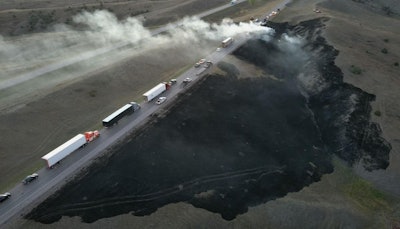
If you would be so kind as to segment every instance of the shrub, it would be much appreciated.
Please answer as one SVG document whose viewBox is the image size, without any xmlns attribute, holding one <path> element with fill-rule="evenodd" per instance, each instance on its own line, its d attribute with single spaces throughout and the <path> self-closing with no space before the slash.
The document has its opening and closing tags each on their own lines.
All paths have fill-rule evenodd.
<svg viewBox="0 0 400 229">
<path fill-rule="evenodd" d="M 356 66 L 352 65 L 350 67 L 350 72 L 354 74 L 359 75 L 362 73 L 362 69 Z"/>
<path fill-rule="evenodd" d="M 97 93 L 97 90 L 92 90 L 90 91 L 89 92 L 89 96 L 92 97 L 96 97 Z"/>
<path fill-rule="evenodd" d="M 400 63 L 396 62 L 395 61 L 394 66 L 398 67 L 400 65 L 398 64 Z"/>
<path fill-rule="evenodd" d="M 392 9 L 388 6 L 382 6 L 382 10 L 389 16 L 391 16 L 393 13 Z"/>
<path fill-rule="evenodd" d="M 377 116 L 380 117 L 381 116 L 381 112 L 378 110 L 377 110 L 373 113 Z"/>
<path fill-rule="evenodd" d="M 386 38 L 382 40 L 385 42 L 386 43 L 390 42 L 389 41 L 389 39 Z"/>
<path fill-rule="evenodd" d="M 382 53 L 387 54 L 388 52 L 389 51 L 385 48 L 384 47 L 381 51 Z"/>
</svg>

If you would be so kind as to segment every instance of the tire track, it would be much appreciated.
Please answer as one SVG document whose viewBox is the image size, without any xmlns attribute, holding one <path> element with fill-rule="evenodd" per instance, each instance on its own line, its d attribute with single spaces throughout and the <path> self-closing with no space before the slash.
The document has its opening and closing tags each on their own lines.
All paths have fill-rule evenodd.
<svg viewBox="0 0 400 229">
<path fill-rule="evenodd" d="M 283 173 L 285 166 L 272 168 L 264 166 L 255 168 L 236 171 L 218 174 L 196 178 L 192 180 L 155 192 L 141 195 L 130 195 L 126 196 L 109 198 L 100 200 L 82 203 L 72 204 L 60 206 L 59 208 L 53 209 L 49 213 L 42 216 L 40 218 L 53 216 L 60 215 L 70 212 L 86 211 L 98 208 L 105 207 L 116 206 L 124 204 L 141 203 L 153 201 L 165 197 L 178 193 L 197 186 L 218 181 L 228 180 L 239 177 L 244 177 L 249 176 L 258 175 L 258 178 L 262 177 L 276 173 Z"/>
</svg>

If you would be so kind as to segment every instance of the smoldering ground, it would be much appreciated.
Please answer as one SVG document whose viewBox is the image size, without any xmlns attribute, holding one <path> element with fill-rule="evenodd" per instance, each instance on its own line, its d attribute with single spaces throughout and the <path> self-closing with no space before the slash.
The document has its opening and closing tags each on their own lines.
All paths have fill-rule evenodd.
<svg viewBox="0 0 400 229">
<path fill-rule="evenodd" d="M 135 215 L 148 215 L 167 203 L 184 201 L 220 214 L 228 221 L 247 211 L 248 205 L 255 205 L 286 194 L 287 192 L 300 190 L 304 185 L 319 179 L 321 174 L 331 171 L 330 156 L 323 148 L 318 132 L 313 123 L 311 113 L 304 106 L 305 100 L 293 86 L 278 81 L 265 78 L 238 80 L 233 75 L 229 78 L 215 75 L 209 77 L 170 111 L 166 116 L 147 129 L 125 143 L 110 157 L 104 158 L 95 165 L 88 169 L 87 175 L 67 185 L 65 189 L 43 203 L 28 216 L 40 222 L 49 223 L 56 221 L 63 215 L 80 215 L 84 222 L 92 222 L 100 218 L 131 212 Z"/>
<path fill-rule="evenodd" d="M 362 160 L 367 169 L 384 169 L 387 165 L 390 146 L 381 136 L 376 124 L 369 122 L 370 104 L 373 96 L 342 81 L 342 73 L 333 63 L 338 51 L 327 45 L 318 32 L 322 25 L 321 20 L 313 20 L 291 27 L 286 24 L 271 24 L 278 31 L 272 40 L 252 39 L 233 53 L 246 62 L 255 64 L 267 73 L 261 77 L 242 77 L 240 68 L 228 63 L 219 64 L 225 75 L 212 75 L 196 85 L 190 93 L 180 98 L 168 112 L 155 117 L 152 125 L 130 137 L 125 143 L 113 149 L 111 153 L 86 170 L 84 175 L 70 183 L 31 212 L 27 217 L 43 223 L 52 223 L 64 216 L 80 216 L 84 222 L 92 222 L 102 218 L 130 212 L 135 215 L 146 215 L 169 203 L 184 201 L 219 214 L 228 221 L 247 211 L 248 206 L 254 206 L 299 190 L 317 180 L 323 175 L 332 171 L 331 157 L 334 153 L 351 164 Z"/>
</svg>

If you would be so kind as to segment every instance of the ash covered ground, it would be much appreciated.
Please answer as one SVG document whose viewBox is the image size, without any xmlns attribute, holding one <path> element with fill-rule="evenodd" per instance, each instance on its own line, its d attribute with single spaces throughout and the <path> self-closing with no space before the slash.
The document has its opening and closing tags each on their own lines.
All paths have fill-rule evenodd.
<svg viewBox="0 0 400 229">
<path fill-rule="evenodd" d="M 37 207 L 26 217 L 44 223 L 52 223 L 64 216 L 80 216 L 84 222 L 90 223 L 100 219 L 130 212 L 135 215 L 148 215 L 167 204 L 177 202 L 187 202 L 197 207 L 221 214 L 224 219 L 230 220 L 246 212 L 247 208 L 284 196 L 289 192 L 295 192 L 320 179 L 323 174 L 332 172 L 331 158 L 334 153 L 351 164 L 361 160 L 369 170 L 386 168 L 391 147 L 380 135 L 379 126 L 369 121 L 371 102 L 374 96 L 342 81 L 342 72 L 333 64 L 337 53 L 319 34 L 323 25 L 322 20 L 313 20 L 290 26 L 286 24 L 270 24 L 277 32 L 272 40 L 261 37 L 251 40 L 233 54 L 245 62 L 251 62 L 267 73 L 261 77 L 242 76 L 239 67 L 228 63 L 222 63 L 217 66 L 227 74 L 221 75 L 209 75 L 169 109 L 154 117 L 152 124 L 137 133 L 85 171 L 77 178 Z"/>
</svg>

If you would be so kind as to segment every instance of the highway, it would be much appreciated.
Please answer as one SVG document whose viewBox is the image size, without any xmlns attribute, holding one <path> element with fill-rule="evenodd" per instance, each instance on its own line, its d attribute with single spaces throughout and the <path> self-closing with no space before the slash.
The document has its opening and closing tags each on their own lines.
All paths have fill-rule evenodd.
<svg viewBox="0 0 400 229">
<path fill-rule="evenodd" d="M 161 95 L 167 97 L 167 101 L 160 105 L 156 105 L 154 101 L 150 102 L 142 102 L 140 110 L 120 120 L 117 125 L 107 129 L 103 128 L 100 132 L 101 136 L 83 148 L 76 151 L 66 158 L 58 165 L 54 169 L 43 168 L 35 173 L 39 173 L 39 178 L 27 185 L 19 184 L 9 191 L 12 195 L 11 198 L 0 204 L 0 228 L 6 227 L 16 217 L 20 217 L 27 213 L 37 204 L 53 193 L 75 175 L 90 164 L 96 158 L 106 153 L 108 148 L 122 139 L 132 132 L 145 125 L 151 115 L 155 114 L 156 112 L 174 102 L 174 99 L 187 90 L 204 76 L 213 66 L 248 40 L 250 35 L 246 34 L 240 34 L 234 37 L 234 42 L 229 46 L 213 53 L 208 56 L 199 58 L 205 58 L 215 64 L 206 69 L 202 66 L 197 68 L 193 67 L 177 77 L 177 83 Z M 286 0 L 270 11 L 272 12 L 279 8 L 282 9 L 289 0 Z M 182 82 L 186 78 L 191 78 L 192 81 L 184 87 Z M 219 11 L 228 7 L 219 7 Z M 208 11 L 211 13 L 215 12 L 215 9 Z"/>
</svg>

